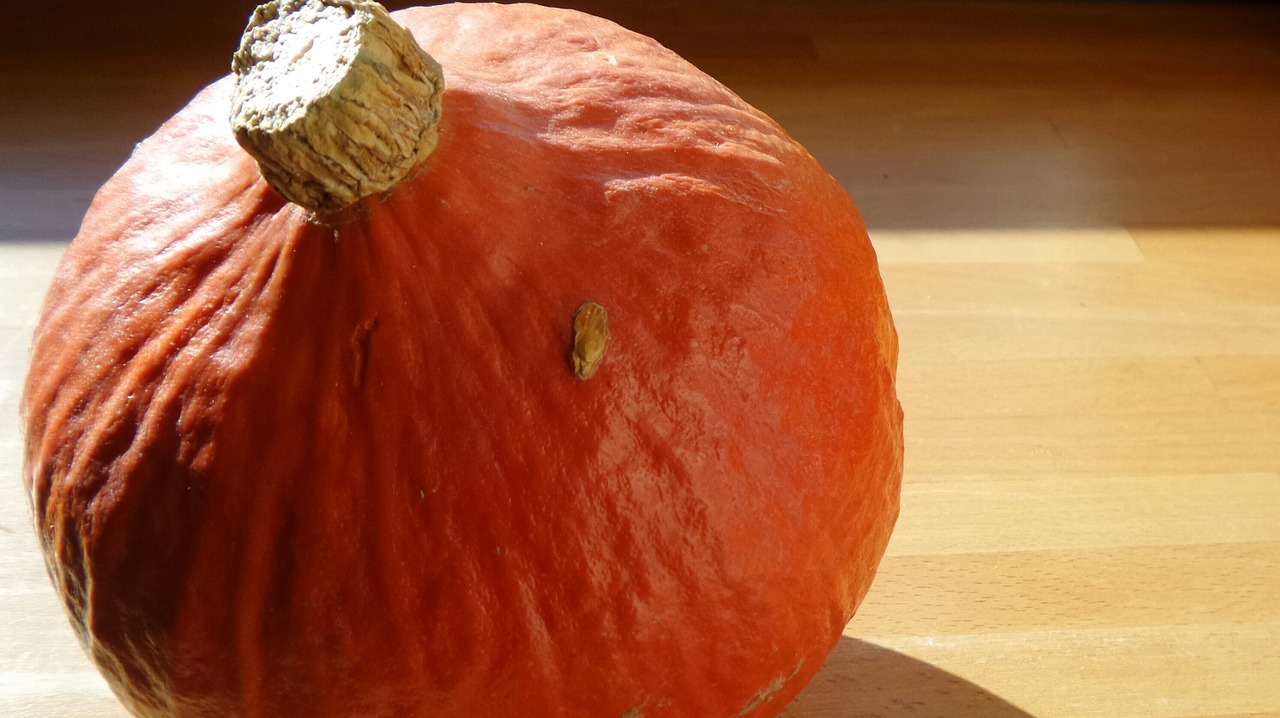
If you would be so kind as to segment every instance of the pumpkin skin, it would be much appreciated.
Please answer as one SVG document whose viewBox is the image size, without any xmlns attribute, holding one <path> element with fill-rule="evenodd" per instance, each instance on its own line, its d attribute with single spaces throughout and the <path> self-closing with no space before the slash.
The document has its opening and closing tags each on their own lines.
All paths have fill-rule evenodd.
<svg viewBox="0 0 1280 718">
<path fill-rule="evenodd" d="M 894 391 L 897 339 L 863 220 L 842 188 L 776 124 L 657 43 L 587 14 L 529 6 L 449 5 L 394 13 L 446 70 L 439 147 L 411 179 L 338 215 L 320 218 L 276 195 L 228 130 L 229 80 L 210 85 L 144 143 L 97 195 L 49 290 L 34 341 L 23 405 L 26 482 L 50 573 L 80 639 L 124 705 L 137 716 L 468 716 L 775 716 L 817 671 L 869 588 L 899 510 L 903 417 Z M 576 380 L 567 361 L 574 311 L 588 300 L 608 308 L 613 339 L 595 377 Z"/>
</svg>

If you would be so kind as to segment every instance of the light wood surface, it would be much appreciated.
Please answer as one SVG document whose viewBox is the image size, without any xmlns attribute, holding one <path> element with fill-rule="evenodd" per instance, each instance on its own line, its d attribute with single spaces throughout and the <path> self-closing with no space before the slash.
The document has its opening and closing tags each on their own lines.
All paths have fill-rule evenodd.
<svg viewBox="0 0 1280 718">
<path fill-rule="evenodd" d="M 1280 715 L 1280 10 L 1275 5 L 1129 2 L 612 2 L 578 5 L 648 33 L 681 52 L 782 122 L 848 187 L 871 226 L 901 337 L 900 393 L 907 417 L 907 463 L 901 520 L 874 588 L 819 676 L 785 714 L 791 718 L 878 716 L 1254 718 Z M 129 23 L 112 3 L 34 6 L 30 13 L 57 13 L 63 49 L 9 21 L 0 42 L 0 411 L 0 621 L 0 716 L 108 718 L 124 715 L 78 647 L 43 572 L 21 484 L 16 411 L 35 314 L 57 261 L 95 190 L 142 138 L 198 88 L 222 73 L 250 3 L 178 3 L 143 0 L 134 4 L 149 20 Z"/>
</svg>

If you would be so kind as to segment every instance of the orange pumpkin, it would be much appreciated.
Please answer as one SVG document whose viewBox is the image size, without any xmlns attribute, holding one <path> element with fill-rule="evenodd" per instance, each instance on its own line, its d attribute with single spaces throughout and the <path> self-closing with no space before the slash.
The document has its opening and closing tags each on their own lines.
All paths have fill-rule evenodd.
<svg viewBox="0 0 1280 718">
<path fill-rule="evenodd" d="M 410 165 L 387 189 L 357 183 L 355 203 L 286 201 L 289 172 L 302 189 L 318 185 L 305 167 L 258 167 L 253 132 L 229 127 L 234 79 L 215 82 L 142 144 L 98 194 L 53 281 L 37 328 L 23 403 L 26 480 L 50 572 L 84 647 L 135 716 L 250 717 L 763 716 L 776 715 L 816 672 L 869 588 L 897 515 L 902 462 L 901 410 L 895 396 L 896 336 L 866 229 L 843 189 L 774 122 L 655 42 L 588 15 L 533 6 L 454 5 L 404 10 L 393 16 L 443 68 L 445 92 L 422 105 L 418 139 L 373 163 Z M 360 23 L 386 20 L 379 7 L 353 0 L 289 0 L 254 21 L 309 8 Z M 325 136 L 350 150 L 363 136 L 340 123 Z M 259 32 L 241 52 L 275 55 Z M 378 55 L 374 75 L 409 72 Z"/>
</svg>

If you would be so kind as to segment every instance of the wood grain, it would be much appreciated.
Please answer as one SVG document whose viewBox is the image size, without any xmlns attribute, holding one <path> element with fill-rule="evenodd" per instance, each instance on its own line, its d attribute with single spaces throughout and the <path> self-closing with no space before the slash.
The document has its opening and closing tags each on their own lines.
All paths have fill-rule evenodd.
<svg viewBox="0 0 1280 718">
<path fill-rule="evenodd" d="M 573 5 L 645 32 L 684 54 L 779 120 L 845 184 L 868 220 L 901 336 L 900 393 L 907 417 L 907 468 L 901 519 L 874 588 L 813 684 L 784 712 L 790 718 L 877 716 L 1255 718 L 1280 715 L 1280 102 L 1280 8 L 1267 3 L 881 0 L 582 2 Z M 114 718 L 125 715 L 80 649 L 43 571 L 21 484 L 21 446 L 15 420 L 30 337 L 45 288 L 94 191 L 141 140 L 201 86 L 223 74 L 252 2 L 192 3 L 137 0 L 135 21 L 112 3 L 85 4 L 74 13 L 53 2 L 28 9 L 56 20 L 64 47 L 11 23 L 0 46 L 0 355 L 0 478 L 0 717 Z"/>
</svg>

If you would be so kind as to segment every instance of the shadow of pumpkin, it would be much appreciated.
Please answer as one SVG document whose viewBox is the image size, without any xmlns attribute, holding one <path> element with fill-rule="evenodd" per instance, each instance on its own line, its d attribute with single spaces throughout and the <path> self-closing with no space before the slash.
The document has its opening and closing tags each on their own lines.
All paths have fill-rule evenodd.
<svg viewBox="0 0 1280 718">
<path fill-rule="evenodd" d="M 1034 718 L 1029 714 L 979 686 L 922 661 L 880 646 L 846 636 L 841 639 L 813 680 L 782 714 L 780 718 Z"/>
</svg>

